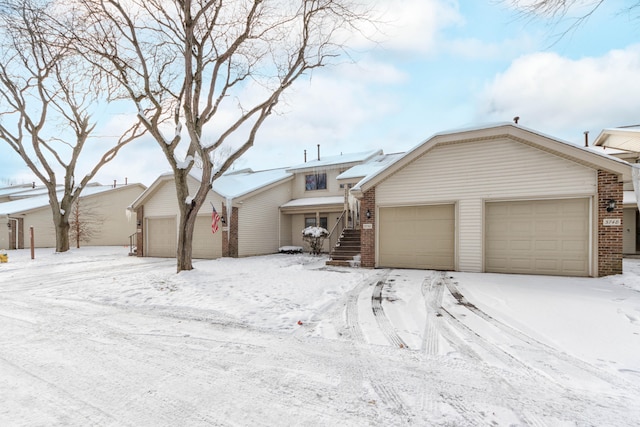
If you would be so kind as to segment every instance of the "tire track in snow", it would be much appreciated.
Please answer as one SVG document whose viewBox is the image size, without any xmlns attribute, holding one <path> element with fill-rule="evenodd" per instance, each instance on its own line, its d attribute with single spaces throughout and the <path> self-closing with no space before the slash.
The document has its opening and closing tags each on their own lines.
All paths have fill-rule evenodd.
<svg viewBox="0 0 640 427">
<path fill-rule="evenodd" d="M 550 357 L 567 365 L 567 368 L 576 369 L 589 374 L 596 378 L 617 388 L 635 388 L 636 393 L 640 393 L 640 387 L 624 379 L 608 373 L 584 361 L 559 350 L 544 343 L 498 320 L 488 314 L 469 302 L 460 292 L 454 282 L 450 279 L 446 279 L 445 284 L 454 298 L 462 305 L 470 311 L 496 328 L 506 335 L 525 344 L 513 348 L 522 351 L 537 353 L 542 356 Z M 568 370 L 564 369 L 551 368 L 551 364 L 537 358 L 527 358 L 527 360 L 535 360 L 540 364 L 539 371 L 553 370 L 550 374 L 553 377 Z M 509 353 L 514 360 L 516 357 Z"/>
<path fill-rule="evenodd" d="M 384 311 L 382 303 L 383 299 L 382 293 L 385 286 L 390 286 L 386 280 L 387 276 L 383 280 L 379 280 L 373 288 L 371 300 L 371 304 L 373 313 L 380 330 L 391 345 L 400 348 L 408 348 L 408 346 L 398 333 L 389 320 Z"/>
</svg>

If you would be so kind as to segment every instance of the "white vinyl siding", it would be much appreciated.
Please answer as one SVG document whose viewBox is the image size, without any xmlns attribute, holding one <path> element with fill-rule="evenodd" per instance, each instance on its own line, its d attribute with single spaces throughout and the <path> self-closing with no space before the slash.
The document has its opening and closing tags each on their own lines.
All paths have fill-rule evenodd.
<svg viewBox="0 0 640 427">
<path fill-rule="evenodd" d="M 412 162 L 376 186 L 376 204 L 380 207 L 437 203 L 458 203 L 457 234 L 457 266 L 460 271 L 479 272 L 483 270 L 482 252 L 483 220 L 483 203 L 491 200 L 530 199 L 591 196 L 597 195 L 597 174 L 595 170 L 516 141 L 504 139 L 492 141 L 480 141 L 438 146 Z"/>
</svg>

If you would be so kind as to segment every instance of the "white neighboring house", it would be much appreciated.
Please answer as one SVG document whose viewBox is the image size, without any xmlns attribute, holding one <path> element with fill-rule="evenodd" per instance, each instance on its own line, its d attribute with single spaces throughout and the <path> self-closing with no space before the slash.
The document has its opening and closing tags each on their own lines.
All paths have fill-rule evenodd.
<svg viewBox="0 0 640 427">
<path fill-rule="evenodd" d="M 0 248 L 13 249 L 22 249 L 30 246 L 30 227 L 34 229 L 34 246 L 38 248 L 56 247 L 55 229 L 46 188 L 34 185 L 29 188 L 21 186 L 21 191 L 13 191 L 6 188 L 0 190 L 0 212 Z M 79 201 L 79 217 L 82 222 L 82 215 L 91 216 L 94 223 L 92 236 L 90 240 L 81 244 L 89 246 L 116 246 L 129 244 L 129 236 L 135 233 L 135 222 L 127 216 L 126 207 L 147 188 L 141 184 L 131 184 L 116 186 L 111 185 L 89 184 L 84 189 Z M 74 241 L 70 243 L 71 247 L 75 245 Z"/>
</svg>

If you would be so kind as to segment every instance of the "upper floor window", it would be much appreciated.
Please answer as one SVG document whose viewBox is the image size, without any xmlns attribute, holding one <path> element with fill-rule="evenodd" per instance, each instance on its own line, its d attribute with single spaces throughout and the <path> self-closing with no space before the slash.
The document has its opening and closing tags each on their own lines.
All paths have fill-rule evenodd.
<svg viewBox="0 0 640 427">
<path fill-rule="evenodd" d="M 322 190 L 327 189 L 327 180 L 326 173 L 320 173 L 316 174 L 310 174 L 305 176 L 305 191 L 318 190 Z"/>
</svg>

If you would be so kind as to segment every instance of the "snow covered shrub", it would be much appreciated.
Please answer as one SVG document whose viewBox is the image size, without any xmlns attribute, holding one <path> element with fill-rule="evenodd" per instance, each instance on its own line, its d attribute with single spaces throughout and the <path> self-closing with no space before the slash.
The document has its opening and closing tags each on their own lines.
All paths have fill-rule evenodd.
<svg viewBox="0 0 640 427">
<path fill-rule="evenodd" d="M 312 254 L 316 255 L 321 253 L 323 244 L 325 239 L 329 234 L 328 230 L 321 227 L 311 226 L 305 228 L 302 232 L 304 241 L 309 243 L 311 250 Z"/>
</svg>

